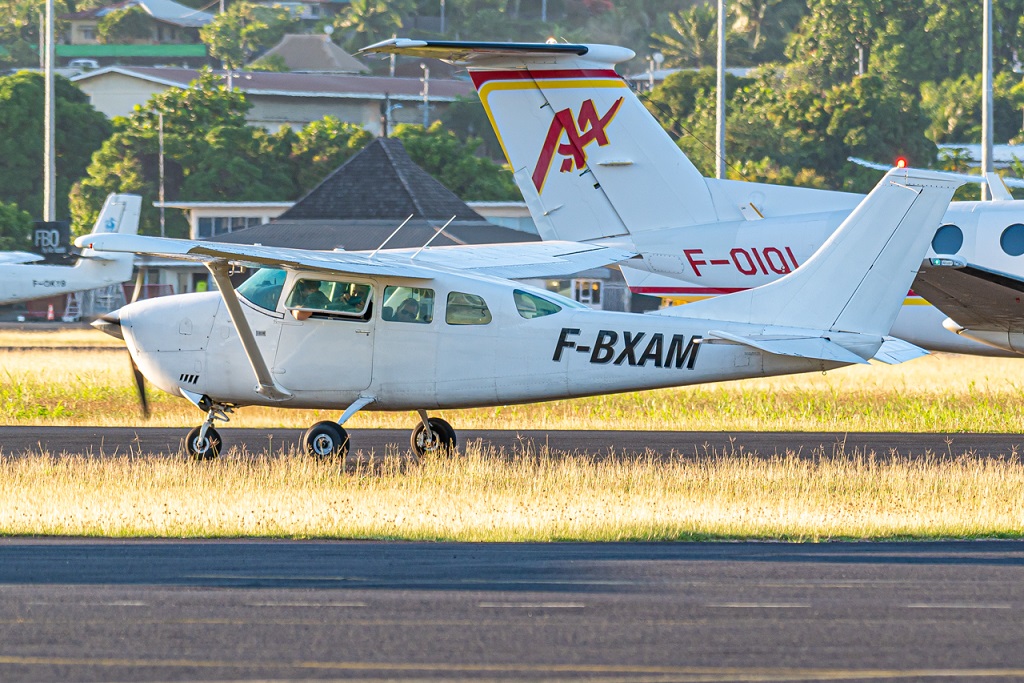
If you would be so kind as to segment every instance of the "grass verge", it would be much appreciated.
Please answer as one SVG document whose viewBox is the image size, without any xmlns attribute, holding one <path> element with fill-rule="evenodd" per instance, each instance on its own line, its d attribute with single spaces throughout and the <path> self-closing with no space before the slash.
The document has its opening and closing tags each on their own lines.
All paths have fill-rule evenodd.
<svg viewBox="0 0 1024 683">
<path fill-rule="evenodd" d="M 399 456 L 354 464 L 342 471 L 337 463 L 324 463 L 296 454 L 250 454 L 233 451 L 215 462 L 197 463 L 182 459 L 145 456 L 97 457 L 43 454 L 0 457 L 0 534 L 126 537 L 262 537 L 478 541 L 636 541 L 715 539 L 768 539 L 809 541 L 856 539 L 1015 538 L 1024 536 L 1024 464 L 1019 459 L 933 458 L 918 459 L 880 458 L 864 453 L 756 458 L 733 454 L 714 454 L 696 459 L 593 460 L 579 455 L 541 451 L 512 455 L 470 448 L 464 456 L 413 463 Z"/>
</svg>

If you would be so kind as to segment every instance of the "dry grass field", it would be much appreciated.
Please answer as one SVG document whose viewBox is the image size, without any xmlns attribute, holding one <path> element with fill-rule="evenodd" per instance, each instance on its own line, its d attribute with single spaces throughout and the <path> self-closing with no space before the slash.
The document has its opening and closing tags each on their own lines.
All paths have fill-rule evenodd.
<svg viewBox="0 0 1024 683">
<path fill-rule="evenodd" d="M 542 451 L 511 455 L 470 447 L 458 457 L 412 461 L 407 454 L 388 454 L 378 462 L 324 463 L 299 454 L 227 452 L 219 461 L 202 463 L 143 454 L 101 458 L 88 454 L 0 454 L 0 535 L 20 534 L 153 537 L 236 536 L 415 539 L 493 541 L 733 539 L 760 538 L 785 540 L 1024 537 L 1024 464 L 1017 458 L 904 460 L 859 453 L 756 459 L 740 453 L 712 453 L 696 461 L 647 458 L 595 462 L 581 455 Z M 885 431 L 1020 431 L 1024 361 L 937 355 L 898 366 L 855 367 L 834 372 L 546 403 L 443 413 L 458 428 Z M 6 425 L 139 425 L 126 351 L 114 349 L 63 351 L 34 334 L 0 337 L 0 344 L 25 348 L 0 352 L 0 403 Z M 334 413 L 246 408 L 238 412 L 230 424 L 240 427 L 304 427 Z M 194 426 L 201 414 L 183 400 L 152 392 L 153 426 Z M 351 422 L 352 427 L 409 427 L 410 414 L 362 413 Z M 92 330 L 78 330 L 74 336 L 44 338 L 78 346 L 92 346 Z"/>
<path fill-rule="evenodd" d="M 561 401 L 540 404 L 444 412 L 444 416 L 458 428 L 779 431 L 902 431 L 913 432 L 1020 431 L 1024 412 L 1024 360 L 934 355 L 897 366 L 876 365 L 845 368 L 837 371 Z M 143 424 L 136 410 L 126 350 L 81 350 L 33 349 L 0 351 L 0 404 L 5 424 L 133 426 Z M 338 417 L 332 412 L 244 407 L 233 416 L 232 427 L 304 427 L 318 420 Z M 154 426 L 195 426 L 199 412 L 182 399 L 150 389 L 153 416 L 146 424 Z M 411 414 L 362 412 L 349 423 L 353 428 L 409 428 Z M 6 346 L 50 346 L 54 332 L 8 334 Z M 86 346 L 112 338 L 92 330 L 73 330 L 64 343 Z"/>
<path fill-rule="evenodd" d="M 415 462 L 396 457 L 339 471 L 339 466 L 298 455 L 274 456 L 229 453 L 214 463 L 142 456 L 107 458 L 35 456 L 0 458 L 0 535 L 26 534 L 129 537 L 261 537 L 491 541 L 577 541 L 755 539 L 802 541 L 857 539 L 1011 538 L 1024 536 L 1024 464 L 1015 460 L 879 460 L 859 454 L 810 460 L 782 456 L 766 460 L 720 453 L 697 461 L 632 460 L 595 462 L 579 456 L 542 452 L 509 458 L 471 448 L 460 457 Z"/>
</svg>

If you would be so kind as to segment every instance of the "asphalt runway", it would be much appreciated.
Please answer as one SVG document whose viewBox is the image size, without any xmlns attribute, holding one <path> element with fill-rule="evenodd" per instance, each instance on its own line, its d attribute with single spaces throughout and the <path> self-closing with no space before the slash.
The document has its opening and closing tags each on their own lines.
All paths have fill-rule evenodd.
<svg viewBox="0 0 1024 683">
<path fill-rule="evenodd" d="M 110 541 L 0 539 L 0 680 L 10 683 L 63 681 L 508 680 L 689 681 L 922 680 L 1018 680 L 1024 677 L 1024 542 L 818 544 L 744 543 L 702 544 L 442 544 L 358 542 Z"/>
<path fill-rule="evenodd" d="M 665 457 L 691 457 L 712 454 L 770 456 L 794 453 L 802 457 L 843 457 L 858 453 L 872 453 L 881 458 L 897 455 L 905 457 L 1018 457 L 1024 450 L 1024 436 L 1017 434 L 958 434 L 754 432 L 687 432 L 488 430 L 458 430 L 459 446 L 475 445 L 494 448 L 507 454 L 557 452 L 587 454 L 596 458 L 650 455 Z M 133 453 L 181 456 L 185 428 L 21 427 L 0 427 L 0 452 L 10 454 L 45 451 L 53 454 L 82 453 L 96 456 Z M 238 429 L 227 427 L 220 429 L 225 449 L 237 448 L 253 453 L 286 451 L 298 446 L 303 429 Z M 409 432 L 402 430 L 350 430 L 352 450 L 376 456 L 409 452 Z"/>
</svg>

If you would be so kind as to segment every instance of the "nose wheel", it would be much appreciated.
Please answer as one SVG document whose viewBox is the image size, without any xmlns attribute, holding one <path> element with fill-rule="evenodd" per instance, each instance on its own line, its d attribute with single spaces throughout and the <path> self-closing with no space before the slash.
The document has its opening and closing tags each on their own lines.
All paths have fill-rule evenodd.
<svg viewBox="0 0 1024 683">
<path fill-rule="evenodd" d="M 208 427 L 204 436 L 201 426 L 192 429 L 188 434 L 186 438 L 186 449 L 190 457 L 195 460 L 209 460 L 216 459 L 219 455 L 222 444 L 221 438 L 217 430 L 212 427 Z"/>
<path fill-rule="evenodd" d="M 442 453 L 446 453 L 454 451 L 457 445 L 456 433 L 450 424 L 441 418 L 435 417 L 427 418 L 425 411 L 420 411 L 421 421 L 412 431 L 410 439 L 410 446 L 414 453 L 420 457 Z"/>
</svg>

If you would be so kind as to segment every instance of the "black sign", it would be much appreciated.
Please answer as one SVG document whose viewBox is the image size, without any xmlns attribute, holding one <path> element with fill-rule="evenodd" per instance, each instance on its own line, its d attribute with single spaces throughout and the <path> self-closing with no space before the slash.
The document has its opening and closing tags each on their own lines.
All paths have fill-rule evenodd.
<svg viewBox="0 0 1024 683">
<path fill-rule="evenodd" d="M 32 251 L 43 256 L 46 262 L 63 262 L 70 256 L 70 224 L 66 221 L 54 221 L 50 222 L 35 221 L 33 231 Z"/>
</svg>

